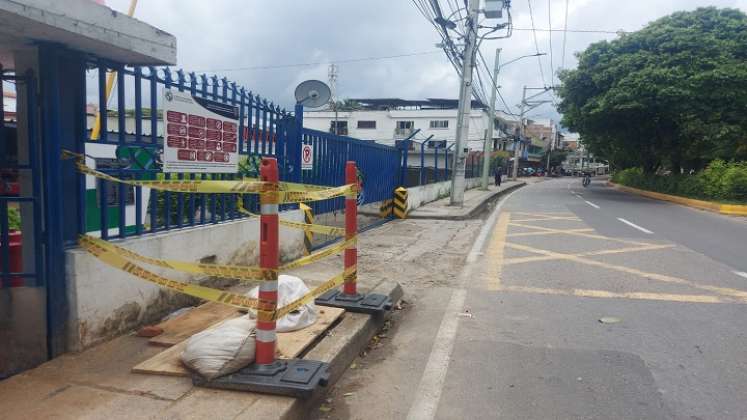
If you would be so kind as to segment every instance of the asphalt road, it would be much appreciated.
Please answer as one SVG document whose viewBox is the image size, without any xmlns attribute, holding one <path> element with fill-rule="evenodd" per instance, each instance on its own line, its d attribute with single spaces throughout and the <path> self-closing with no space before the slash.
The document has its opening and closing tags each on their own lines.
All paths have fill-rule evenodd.
<svg viewBox="0 0 747 420">
<path fill-rule="evenodd" d="M 505 201 L 481 256 L 449 298 L 459 305 L 447 307 L 410 413 L 410 418 L 479 419 L 746 419 L 747 415 L 747 276 L 747 224 L 743 218 L 733 218 L 636 197 L 610 188 L 599 181 L 584 189 L 579 178 L 563 178 L 528 186 Z M 441 349 L 453 339 L 451 351 Z M 431 372 L 446 369 L 442 376 Z"/>
<path fill-rule="evenodd" d="M 345 374 L 312 417 L 322 419 L 654 419 L 747 419 L 747 276 L 747 219 L 723 216 L 642 198 L 610 189 L 600 180 L 583 189 L 580 178 L 561 178 L 523 187 L 504 199 L 487 220 L 466 222 L 421 220 L 387 223 L 391 236 L 380 236 L 385 240 L 410 244 L 385 259 L 387 263 L 363 270 L 387 270 L 403 284 L 408 305 L 396 314 L 390 329 L 382 334 Z M 369 244 L 360 249 L 390 249 L 386 244 Z"/>
</svg>

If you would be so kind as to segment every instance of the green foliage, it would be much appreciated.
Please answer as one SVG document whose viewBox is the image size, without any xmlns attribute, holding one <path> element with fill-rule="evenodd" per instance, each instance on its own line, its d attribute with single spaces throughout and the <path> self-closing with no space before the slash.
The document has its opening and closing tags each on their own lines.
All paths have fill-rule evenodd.
<svg viewBox="0 0 747 420">
<path fill-rule="evenodd" d="M 8 221 L 10 230 L 21 230 L 21 220 L 20 213 L 18 208 L 8 208 Z"/>
<path fill-rule="evenodd" d="M 564 150 L 555 149 L 557 150 L 545 151 L 542 160 L 543 163 L 546 163 L 548 158 L 548 152 L 550 155 L 550 167 L 555 168 L 561 165 L 566 159 L 568 152 Z"/>
<path fill-rule="evenodd" d="M 259 178 L 260 175 L 259 170 L 261 163 L 261 157 L 257 155 L 247 156 L 241 157 L 238 164 L 238 173 L 240 177 L 245 178 Z"/>
<path fill-rule="evenodd" d="M 714 158 L 747 160 L 747 119 L 744 112 L 747 105 L 747 15 L 738 10 L 708 7 L 689 12 L 678 12 L 653 22 L 641 30 L 621 36 L 614 40 L 595 43 L 579 54 L 578 69 L 561 72 L 562 85 L 559 92 L 562 99 L 559 109 L 563 115 L 563 124 L 582 135 L 585 145 L 597 157 L 608 160 L 616 168 L 640 167 L 649 175 L 661 168 L 668 168 L 677 173 L 682 169 L 702 169 Z"/>
<path fill-rule="evenodd" d="M 734 162 L 728 163 L 721 160 L 714 160 L 706 169 L 693 175 L 679 174 L 662 175 L 658 174 L 647 174 L 640 168 L 631 168 L 615 172 L 612 178 L 613 182 L 632 187 L 669 194 L 709 200 L 747 202 L 747 163 L 741 162 Z"/>
</svg>

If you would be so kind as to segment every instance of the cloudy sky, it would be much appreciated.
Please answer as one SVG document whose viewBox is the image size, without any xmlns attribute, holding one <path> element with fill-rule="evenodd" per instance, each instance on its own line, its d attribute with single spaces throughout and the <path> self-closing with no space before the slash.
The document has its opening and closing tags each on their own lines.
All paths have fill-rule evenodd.
<svg viewBox="0 0 747 420">
<path fill-rule="evenodd" d="M 214 0 L 210 1 L 140 0 L 134 16 L 174 35 L 178 43 L 178 66 L 190 71 L 201 71 L 225 76 L 282 105 L 288 106 L 293 103 L 293 88 L 305 79 L 327 80 L 328 63 L 335 62 L 339 65 L 338 94 L 340 98 L 371 97 L 397 97 L 407 99 L 418 99 L 431 97 L 456 98 L 458 94 L 458 79 L 451 65 L 435 45 L 440 39 L 434 28 L 418 11 L 411 0 Z M 568 30 L 635 31 L 651 21 L 678 10 L 690 10 L 703 6 L 733 7 L 747 12 L 747 0 L 568 0 Z M 577 64 L 573 54 L 595 41 L 614 38 L 615 34 L 567 32 L 565 54 L 563 48 L 564 32 L 536 31 L 538 51 L 548 53 L 538 62 L 537 58 L 527 58 L 502 68 L 499 81 L 502 93 L 513 112 L 520 100 L 523 85 L 540 86 L 551 83 L 552 68 L 573 67 Z M 536 52 L 532 30 L 532 18 L 537 29 L 564 29 L 567 0 L 512 0 L 514 30 L 512 38 L 483 42 L 481 49 L 491 68 L 496 48 L 502 48 L 502 61 Z M 537 109 L 530 115 L 539 118 L 557 117 L 551 103 Z M 107 0 L 107 5 L 119 11 L 125 12 L 131 0 Z M 442 8 L 447 11 L 461 0 L 439 0 Z M 407 55 L 396 58 L 366 58 Z M 542 65 L 544 81 L 539 71 Z"/>
</svg>

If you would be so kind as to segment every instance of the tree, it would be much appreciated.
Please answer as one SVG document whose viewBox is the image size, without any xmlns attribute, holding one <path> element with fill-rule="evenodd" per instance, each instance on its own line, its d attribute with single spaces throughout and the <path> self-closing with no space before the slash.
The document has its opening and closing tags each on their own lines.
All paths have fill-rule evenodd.
<svg viewBox="0 0 747 420">
<path fill-rule="evenodd" d="M 551 170 L 561 165 L 566 159 L 568 153 L 564 150 L 557 149 L 550 151 L 546 150 L 541 161 L 546 163 L 548 158 L 548 152 L 550 156 L 550 166 Z"/>
<path fill-rule="evenodd" d="M 713 159 L 747 159 L 747 15 L 737 10 L 708 7 L 689 12 L 678 12 L 653 22 L 640 31 L 623 35 L 612 41 L 603 41 L 591 45 L 578 55 L 578 69 L 561 72 L 560 105 L 564 125 L 583 136 L 585 145 L 595 156 L 605 159 L 618 168 L 640 166 L 647 174 L 665 166 L 677 173 L 682 168 L 700 169 Z"/>
</svg>

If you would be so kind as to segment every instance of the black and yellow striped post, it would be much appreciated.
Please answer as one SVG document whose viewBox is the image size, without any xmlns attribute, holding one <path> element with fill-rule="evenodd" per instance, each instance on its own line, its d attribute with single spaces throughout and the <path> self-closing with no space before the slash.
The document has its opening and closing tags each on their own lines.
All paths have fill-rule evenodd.
<svg viewBox="0 0 747 420">
<path fill-rule="evenodd" d="M 408 194 L 407 189 L 403 187 L 398 187 L 394 192 L 393 213 L 395 217 L 401 219 L 405 219 L 407 215 L 407 206 Z"/>
<path fill-rule="evenodd" d="M 392 199 L 389 199 L 382 201 L 380 208 L 379 214 L 381 218 L 388 218 L 392 216 L 393 208 L 393 201 Z"/>
<path fill-rule="evenodd" d="M 305 229 L 304 232 L 304 255 L 310 255 L 312 250 L 313 233 L 311 230 Z M 304 217 L 304 223 L 309 224 L 314 224 L 314 215 L 311 207 L 303 203 L 299 203 L 299 208 L 303 211 Z"/>
</svg>

